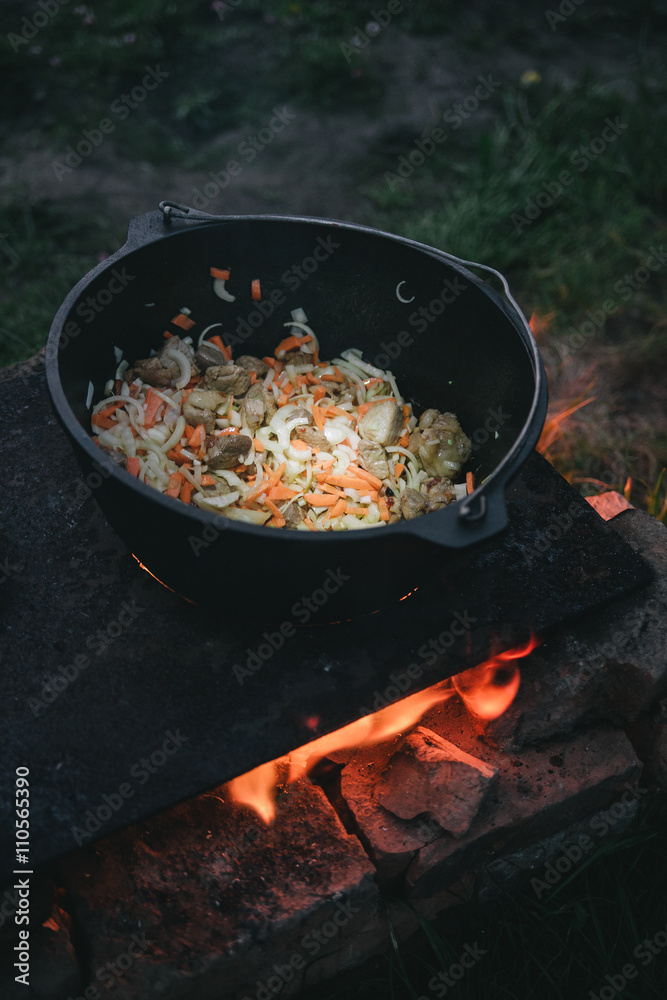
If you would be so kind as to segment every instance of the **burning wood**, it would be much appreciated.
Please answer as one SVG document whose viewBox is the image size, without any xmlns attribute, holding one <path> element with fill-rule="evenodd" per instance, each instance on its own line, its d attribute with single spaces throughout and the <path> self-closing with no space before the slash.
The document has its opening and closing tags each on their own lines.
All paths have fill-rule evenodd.
<svg viewBox="0 0 667 1000">
<path fill-rule="evenodd" d="M 431 814 L 445 830 L 457 836 L 466 834 L 497 775 L 497 769 L 461 750 L 429 729 L 420 726 L 407 736 L 392 757 L 387 768 L 378 781 L 373 791 L 374 797 L 387 809 L 402 819 L 411 819 L 423 813 Z"/>
</svg>

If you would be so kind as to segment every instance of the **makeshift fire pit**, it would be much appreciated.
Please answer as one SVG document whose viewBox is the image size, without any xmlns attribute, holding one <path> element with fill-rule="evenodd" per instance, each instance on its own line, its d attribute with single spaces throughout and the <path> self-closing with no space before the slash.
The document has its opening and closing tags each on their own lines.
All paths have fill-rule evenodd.
<svg viewBox="0 0 667 1000">
<path fill-rule="evenodd" d="M 2 373 L 3 393 L 23 418 L 6 457 L 11 469 L 38 439 L 53 461 L 38 468 L 29 491 L 18 473 L 3 498 L 7 585 L 3 704 L 12 707 L 5 729 L 10 761 L 31 767 L 35 983 L 50 983 L 39 996 L 64 1000 L 112 985 L 118 998 L 286 997 L 363 960 L 388 943 L 388 914 L 401 935 L 415 929 L 416 919 L 401 897 L 429 916 L 521 871 L 540 894 L 606 834 L 630 820 L 643 793 L 637 784 L 645 761 L 652 782 L 665 782 L 665 733 L 658 707 L 667 685 L 664 620 L 667 603 L 667 546 L 662 525 L 637 511 L 625 511 L 608 524 L 536 455 L 508 491 L 509 530 L 389 610 L 354 623 L 318 627 L 315 609 L 305 627 L 249 633 L 186 604 L 144 573 L 107 527 L 93 502 L 95 483 L 83 481 L 47 403 L 42 364 L 34 362 Z M 496 656 L 493 672 L 459 674 Z M 351 736 L 329 735 L 346 726 L 358 727 Z M 4 787 L 3 811 L 13 798 Z"/>
</svg>

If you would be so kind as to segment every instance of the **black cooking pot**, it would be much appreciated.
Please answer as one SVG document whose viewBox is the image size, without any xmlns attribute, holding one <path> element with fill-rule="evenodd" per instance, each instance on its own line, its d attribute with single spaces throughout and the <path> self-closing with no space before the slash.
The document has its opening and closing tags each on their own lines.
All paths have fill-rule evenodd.
<svg viewBox="0 0 667 1000">
<path fill-rule="evenodd" d="M 189 599 L 241 611 L 265 607 L 267 620 L 288 617 L 296 600 L 316 594 L 328 620 L 372 611 L 407 593 L 447 560 L 448 550 L 472 546 L 500 532 L 507 524 L 504 489 L 536 445 L 546 414 L 546 381 L 539 353 L 528 326 L 513 300 L 504 300 L 456 259 L 434 248 L 370 228 L 330 220 L 273 216 L 215 217 L 163 202 L 158 210 L 132 220 L 126 245 L 91 271 L 68 294 L 52 324 L 46 352 L 48 385 L 58 416 L 71 438 L 94 494 L 112 527 L 146 567 L 167 585 Z M 159 494 L 107 458 L 91 439 L 90 412 L 86 405 L 90 381 L 97 402 L 117 367 L 114 346 L 131 362 L 160 347 L 169 321 L 184 305 L 192 310 L 194 335 L 220 320 L 235 354 L 271 355 L 294 308 L 302 306 L 319 339 L 323 359 L 337 356 L 348 347 L 361 348 L 364 360 L 394 372 L 401 393 L 420 412 L 428 406 L 455 412 L 474 446 L 469 465 L 479 485 L 465 500 L 411 521 L 350 532 L 307 533 L 244 525 Z M 236 302 L 223 302 L 213 293 L 209 267 L 231 268 Z M 262 300 L 254 303 L 250 296 L 251 280 L 261 280 Z"/>
</svg>

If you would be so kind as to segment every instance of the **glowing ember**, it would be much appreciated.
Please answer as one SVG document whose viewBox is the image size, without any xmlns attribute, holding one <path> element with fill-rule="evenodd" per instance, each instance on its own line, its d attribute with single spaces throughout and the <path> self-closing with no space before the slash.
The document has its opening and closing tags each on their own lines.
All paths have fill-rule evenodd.
<svg viewBox="0 0 667 1000">
<path fill-rule="evenodd" d="M 336 750 L 380 743 L 416 726 L 426 711 L 458 693 L 471 714 L 486 719 L 493 719 L 502 714 L 512 702 L 519 688 L 520 676 L 515 661 L 528 655 L 540 642 L 532 638 L 526 646 L 499 654 L 479 665 L 435 686 L 414 694 L 305 745 L 286 756 L 262 765 L 230 781 L 226 786 L 226 791 L 234 802 L 252 807 L 267 824 L 275 817 L 275 797 L 281 774 L 286 773 L 287 783 L 300 779 L 321 759 Z"/>
<path fill-rule="evenodd" d="M 176 594 L 189 603 L 193 604 L 197 603 L 182 595 L 181 595 L 166 584 L 155 575 L 148 567 L 144 565 L 133 552 L 132 556 L 138 564 L 140 568 L 147 573 L 160 584 L 171 592 Z"/>
</svg>

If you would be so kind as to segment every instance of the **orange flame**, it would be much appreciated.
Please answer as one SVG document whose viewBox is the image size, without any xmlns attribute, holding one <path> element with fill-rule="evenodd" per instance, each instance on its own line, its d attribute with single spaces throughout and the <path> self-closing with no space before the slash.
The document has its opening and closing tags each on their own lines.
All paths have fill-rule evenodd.
<svg viewBox="0 0 667 1000">
<path fill-rule="evenodd" d="M 562 423 L 575 412 L 585 406 L 594 401 L 596 397 L 591 396 L 554 414 L 546 420 L 536 448 L 540 454 L 545 455 L 554 443 L 563 433 Z"/>
<path fill-rule="evenodd" d="M 286 771 L 288 783 L 299 780 L 321 759 L 337 750 L 380 743 L 414 727 L 428 709 L 447 700 L 458 693 L 471 714 L 489 720 L 500 716 L 511 704 L 519 688 L 520 678 L 518 667 L 509 663 L 527 656 L 540 642 L 532 638 L 525 646 L 499 654 L 450 680 L 416 693 L 302 746 L 286 756 L 262 765 L 227 782 L 226 788 L 231 799 L 239 805 L 250 806 L 268 825 L 275 816 L 275 800 L 280 774 Z"/>
<path fill-rule="evenodd" d="M 520 670 L 512 661 L 528 656 L 539 644 L 539 640 L 533 636 L 524 647 L 503 652 L 476 666 L 455 676 L 452 680 L 454 686 L 470 713 L 484 720 L 491 720 L 497 718 L 505 712 L 513 702 L 520 685 Z"/>
<path fill-rule="evenodd" d="M 529 325 L 535 339 L 538 340 L 549 328 L 550 322 L 556 314 L 556 310 L 540 316 L 536 310 L 534 310 L 529 320 Z"/>
</svg>

